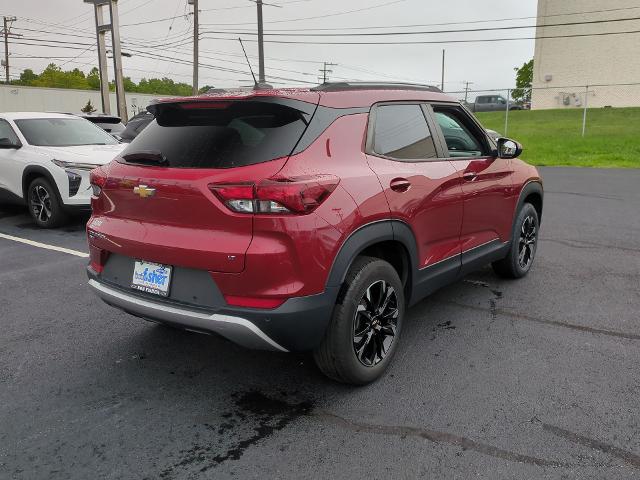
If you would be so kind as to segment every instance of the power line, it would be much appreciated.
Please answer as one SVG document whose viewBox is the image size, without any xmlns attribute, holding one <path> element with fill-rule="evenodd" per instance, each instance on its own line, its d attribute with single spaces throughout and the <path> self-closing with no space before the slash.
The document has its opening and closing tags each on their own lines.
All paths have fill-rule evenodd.
<svg viewBox="0 0 640 480">
<path fill-rule="evenodd" d="M 271 24 L 278 23 L 284 23 L 296 21 L 300 21 L 338 16 L 370 10 L 380 8 L 391 5 L 408 1 L 406 0 L 396 0 L 384 3 L 361 8 L 357 9 L 339 12 L 332 13 L 309 17 L 270 21 L 265 23 Z M 230 23 L 208 24 L 203 24 L 204 25 L 252 25 L 252 22 L 241 22 L 239 23 Z"/>
<path fill-rule="evenodd" d="M 147 0 L 147 1 L 131 9 L 125 11 L 121 13 L 120 14 L 121 17 L 132 12 L 141 8 L 142 7 L 147 5 L 153 1 L 155 0 Z"/>
<path fill-rule="evenodd" d="M 175 17 L 169 25 L 167 32 L 162 41 L 166 42 L 170 35 L 172 29 L 175 22 Z M 180 7 L 180 3 L 176 1 L 176 8 L 174 11 L 174 16 L 176 16 L 178 12 Z M 186 31 L 187 36 L 190 36 L 192 24 L 189 21 L 188 27 Z M 184 12 L 186 12 L 189 3 L 185 0 L 184 3 Z M 158 64 L 158 60 L 155 60 L 153 68 L 156 68 Z M 170 66 L 168 63 L 166 68 L 165 73 L 169 70 Z"/>
<path fill-rule="evenodd" d="M 311 44 L 334 45 L 402 45 L 425 44 L 445 44 L 468 43 L 480 43 L 510 41 L 525 40 L 548 39 L 571 38 L 598 36 L 621 35 L 640 33 L 640 30 L 632 30 L 630 31 L 604 32 L 594 33 L 575 34 L 559 35 L 546 35 L 523 37 L 511 37 L 495 38 L 473 39 L 459 39 L 427 40 L 396 41 L 374 42 L 340 42 L 284 40 L 265 40 L 265 42 L 273 43 L 292 44 Z M 87 46 L 86 43 L 51 40 L 36 38 L 24 38 L 33 41 L 47 42 L 66 45 L 76 45 Z M 231 38 L 203 36 L 204 38 L 227 41 L 237 41 Z M 156 48 L 166 45 L 155 45 L 147 48 Z M 250 42 L 255 42 L 255 40 L 246 40 Z M 171 46 L 169 43 L 165 46 Z"/>
<path fill-rule="evenodd" d="M 640 9 L 640 5 L 635 7 L 630 7 L 584 11 L 559 14 L 552 14 L 546 15 L 490 19 L 482 20 L 475 20 L 455 22 L 448 22 L 421 24 L 410 24 L 375 26 L 337 27 L 298 28 L 290 29 L 282 29 L 270 30 L 279 32 L 296 31 L 330 31 L 353 30 L 385 29 L 396 28 L 409 28 L 473 24 L 482 23 L 490 23 L 510 21 L 515 21 L 566 16 L 581 15 L 597 13 L 605 13 L 621 11 L 636 10 Z M 202 25 L 220 26 L 227 25 L 247 25 L 250 23 L 231 23 L 227 24 L 211 23 L 207 24 L 203 23 Z"/>
<path fill-rule="evenodd" d="M 49 40 L 41 38 L 27 37 L 23 39 L 29 42 L 44 42 L 42 43 L 9 42 L 23 45 L 44 46 L 58 48 L 63 48 L 75 50 L 80 50 L 81 54 L 87 50 L 76 46 L 87 46 L 90 48 L 95 48 L 94 44 L 89 45 L 85 43 L 75 42 L 70 42 L 58 40 Z M 312 75 L 302 71 L 279 68 L 272 68 L 274 70 L 305 75 Z M 127 50 L 137 54 L 146 53 L 151 53 L 149 52 L 143 52 L 130 47 L 131 43 L 126 43 Z M 188 53 L 173 50 L 165 49 L 165 51 L 173 53 L 182 53 L 186 55 Z M 161 59 L 170 63 L 170 62 L 176 58 L 169 59 L 159 56 L 158 57 L 159 61 Z M 224 62 L 244 65 L 244 62 L 236 62 L 228 60 L 223 60 Z M 212 57 L 202 56 L 200 57 L 209 60 L 221 60 Z M 55 43 L 58 45 L 48 45 L 45 42 Z M 189 45 L 191 43 L 186 41 L 185 45 Z M 143 46 L 138 48 L 152 48 Z M 172 46 L 168 44 L 164 46 Z M 275 78 L 282 78 L 280 77 L 272 77 Z M 299 80 L 303 82 L 305 80 Z"/>
<path fill-rule="evenodd" d="M 186 17 L 190 15 L 193 15 L 193 12 L 189 12 L 182 15 L 180 15 L 158 19 L 148 21 L 133 23 L 126 24 L 122 24 L 121 27 L 126 27 L 143 25 L 155 23 L 163 22 L 171 20 L 182 17 Z"/>
<path fill-rule="evenodd" d="M 565 26 L 573 26 L 623 22 L 640 20 L 640 17 L 631 17 L 629 18 L 621 18 L 606 20 L 598 20 L 562 23 L 512 26 L 500 27 L 488 27 L 468 29 L 440 30 L 424 31 L 406 32 L 402 31 L 390 32 L 374 32 L 352 33 L 294 33 L 296 34 L 268 32 L 263 34 L 270 36 L 305 37 L 340 37 L 363 36 L 390 36 L 413 35 L 440 34 L 450 33 L 454 34 L 459 33 L 471 33 L 497 31 L 505 31 L 536 28 L 542 27 L 547 28 Z M 238 31 L 226 31 L 206 31 L 202 33 L 245 35 L 256 35 L 256 32 Z"/>
<path fill-rule="evenodd" d="M 265 43 L 288 44 L 325 45 L 363 45 L 367 46 L 384 45 L 407 45 L 436 44 L 481 43 L 487 43 L 509 41 L 547 39 L 574 38 L 581 37 L 633 34 L 640 33 L 640 29 L 630 31 L 609 32 L 580 34 L 558 35 L 531 36 L 529 37 L 509 37 L 499 38 L 477 39 L 443 40 L 425 41 L 427 40 L 403 41 L 365 42 L 349 42 L 307 41 L 285 40 L 265 40 Z M 232 40 L 231 38 L 219 37 L 203 37 L 205 38 L 226 41 Z M 248 42 L 256 42 L 256 40 L 245 40 Z"/>
<path fill-rule="evenodd" d="M 12 42 L 9 43 L 46 47 L 63 48 L 78 50 L 83 50 L 82 46 L 86 47 L 90 45 L 85 43 L 50 40 L 38 38 L 27 37 L 24 40 L 31 42 L 42 42 L 40 43 Z M 165 58 L 159 55 L 146 52 L 127 47 L 128 50 L 144 58 L 149 55 L 153 55 L 153 58 L 156 58 L 166 60 Z M 279 79 L 304 83 L 314 84 L 316 82 L 309 82 L 305 80 L 269 75 L 275 79 Z M 221 67 L 212 65 L 207 65 L 208 67 L 216 69 L 222 69 L 225 67 Z M 227 71 L 231 71 L 234 73 L 245 73 L 244 71 L 227 69 Z M 206 65 L 201 63 L 200 62 L 200 66 Z M 53 43 L 55 45 L 50 45 L 49 43 Z"/>
<path fill-rule="evenodd" d="M 75 57 L 62 57 L 40 56 L 12 56 L 12 58 L 20 59 L 43 58 L 50 59 L 71 58 Z M 164 75 L 166 75 L 166 72 L 159 71 L 155 70 L 145 69 L 140 69 L 128 67 L 127 70 L 128 70 L 146 73 L 154 73 Z M 225 81 L 229 80 L 238 81 L 242 80 L 239 78 L 222 78 L 206 76 L 207 80 Z M 171 76 L 184 77 L 191 77 L 191 74 L 183 74 L 172 72 Z M 87 64 L 83 62 L 78 62 L 71 60 L 69 63 L 81 65 Z M 145 78 L 150 78 L 148 77 L 142 77 Z"/>
</svg>

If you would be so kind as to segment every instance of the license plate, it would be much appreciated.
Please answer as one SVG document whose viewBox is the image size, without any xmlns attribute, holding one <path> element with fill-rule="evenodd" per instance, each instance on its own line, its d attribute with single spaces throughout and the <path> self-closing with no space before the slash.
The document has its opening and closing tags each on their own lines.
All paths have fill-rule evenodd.
<svg viewBox="0 0 640 480">
<path fill-rule="evenodd" d="M 171 267 L 165 265 L 141 261 L 135 261 L 131 288 L 141 291 L 165 297 L 168 296 L 171 276 Z"/>
</svg>

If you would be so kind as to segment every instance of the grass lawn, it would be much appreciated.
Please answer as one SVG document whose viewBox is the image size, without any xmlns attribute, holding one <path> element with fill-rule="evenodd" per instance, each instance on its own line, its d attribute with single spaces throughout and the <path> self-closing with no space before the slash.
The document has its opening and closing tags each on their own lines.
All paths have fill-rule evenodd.
<svg viewBox="0 0 640 480">
<path fill-rule="evenodd" d="M 586 137 L 581 136 L 583 110 L 554 110 L 512 111 L 509 115 L 508 137 L 518 140 L 524 147 L 522 159 L 534 165 L 557 166 L 575 166 L 613 168 L 640 168 L 640 108 L 588 109 Z M 504 112 L 485 112 L 476 114 L 482 124 L 487 128 L 504 133 Z"/>
</svg>

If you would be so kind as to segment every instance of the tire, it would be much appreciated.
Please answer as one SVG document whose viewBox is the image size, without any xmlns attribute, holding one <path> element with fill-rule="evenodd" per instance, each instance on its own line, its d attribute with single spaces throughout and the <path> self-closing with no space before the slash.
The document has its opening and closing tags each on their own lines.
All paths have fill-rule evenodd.
<svg viewBox="0 0 640 480">
<path fill-rule="evenodd" d="M 342 301 L 338 300 L 333 312 L 331 321 L 321 344 L 314 352 L 314 358 L 317 365 L 324 374 L 339 382 L 357 385 L 368 384 L 381 376 L 391 361 L 397 347 L 405 311 L 405 301 L 403 287 L 397 272 L 388 262 L 373 257 L 358 257 L 350 268 L 343 284 Z M 382 297 L 382 291 L 389 296 L 389 300 L 381 312 L 377 299 Z M 372 316 L 368 314 L 367 309 L 379 312 Z M 359 346 L 359 354 L 355 351 Z"/>
<path fill-rule="evenodd" d="M 533 263 L 537 249 L 539 226 L 539 220 L 537 212 L 531 203 L 524 203 L 517 215 L 512 234 L 512 238 L 510 248 L 507 255 L 504 259 L 497 261 L 492 264 L 495 273 L 504 278 L 508 278 L 515 279 L 524 277 L 529 271 Z"/>
<path fill-rule="evenodd" d="M 64 209 L 57 190 L 48 180 L 43 177 L 39 177 L 32 181 L 28 188 L 26 198 L 31 216 L 39 227 L 44 228 L 54 228 L 62 225 L 68 220 L 68 216 Z"/>
</svg>

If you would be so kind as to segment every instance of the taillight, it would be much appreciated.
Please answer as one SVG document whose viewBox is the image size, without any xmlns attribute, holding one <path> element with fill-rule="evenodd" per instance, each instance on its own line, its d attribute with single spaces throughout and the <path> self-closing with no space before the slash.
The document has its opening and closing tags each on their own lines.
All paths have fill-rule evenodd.
<svg viewBox="0 0 640 480">
<path fill-rule="evenodd" d="M 95 198 L 99 196 L 106 182 L 107 178 L 106 172 L 101 168 L 103 167 L 99 167 L 94 169 L 90 171 L 90 182 L 92 190 L 92 194 Z"/>
<path fill-rule="evenodd" d="M 236 212 L 243 213 L 276 214 L 307 214 L 316 209 L 335 189 L 339 182 L 339 178 L 332 175 L 309 175 L 290 178 L 276 178 L 263 180 L 257 184 L 248 183 L 232 184 L 212 184 L 208 186 L 216 196 L 230 209 Z"/>
</svg>

